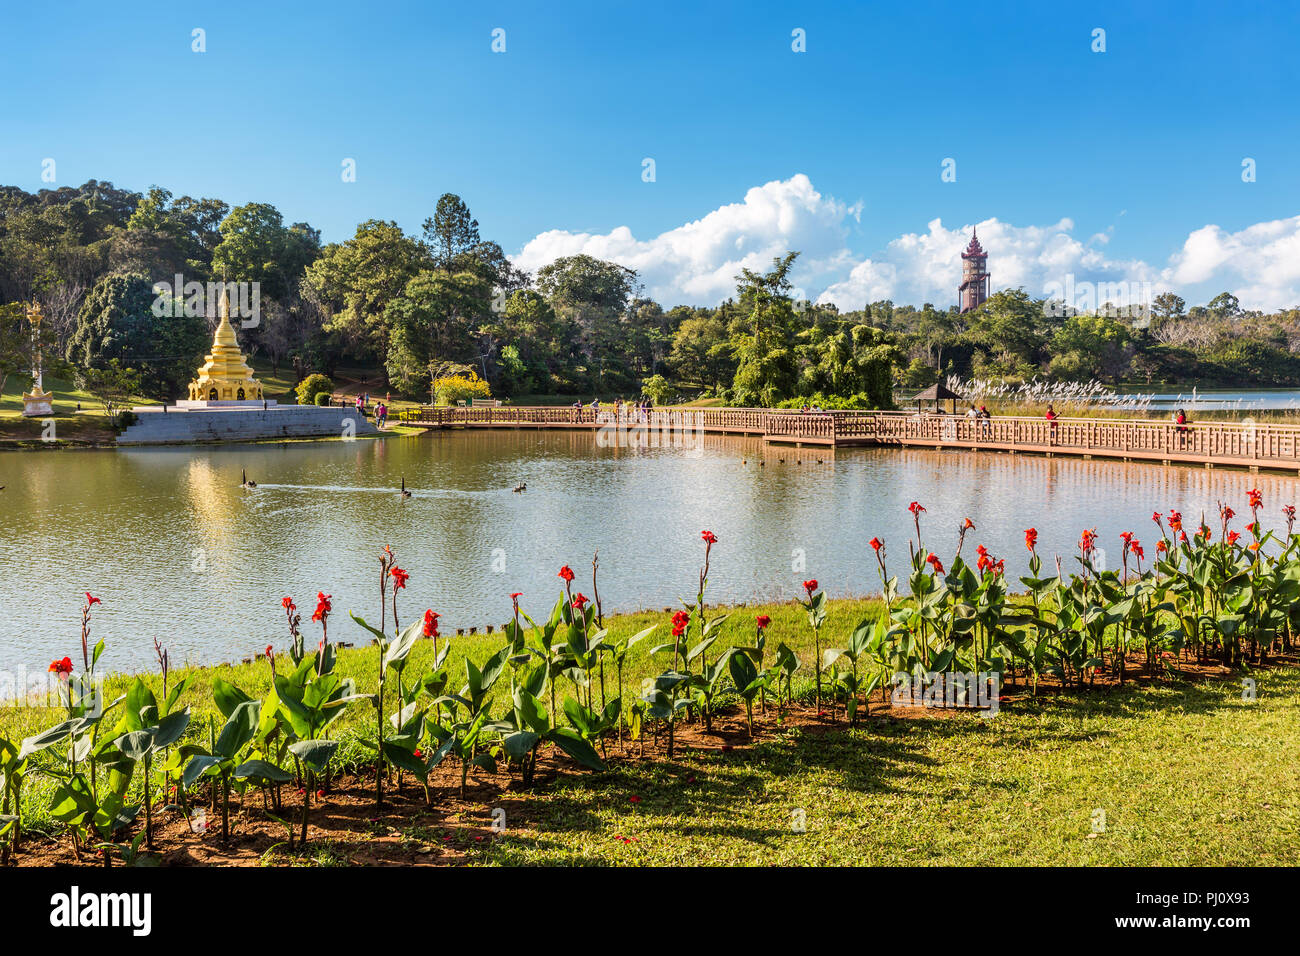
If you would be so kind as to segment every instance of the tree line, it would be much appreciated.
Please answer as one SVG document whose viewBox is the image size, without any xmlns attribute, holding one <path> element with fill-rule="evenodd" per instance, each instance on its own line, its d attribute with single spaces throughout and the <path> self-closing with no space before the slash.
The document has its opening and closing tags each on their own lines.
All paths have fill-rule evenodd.
<svg viewBox="0 0 1300 956">
<path fill-rule="evenodd" d="M 31 192 L 0 186 L 0 376 L 30 367 L 30 330 L 23 330 L 25 303 L 39 301 L 45 318 L 41 344 L 48 361 L 86 370 L 120 367 L 134 370 L 145 395 L 179 397 L 209 344 L 217 306 L 196 315 L 177 309 L 158 314 L 155 283 L 257 282 L 261 290 L 259 320 L 238 333 L 246 353 L 300 379 L 313 372 L 381 369 L 396 393 L 424 399 L 438 370 L 474 370 L 499 395 L 713 395 L 736 405 L 889 406 L 894 386 L 923 386 L 948 373 L 1013 381 L 1039 377 L 1078 380 L 1284 385 L 1300 380 L 1300 311 L 1249 313 L 1229 293 L 1191 309 L 1174 293 L 1163 293 L 1136 319 L 1105 307 L 1081 315 L 1016 289 L 998 292 L 974 312 L 873 302 L 851 312 L 793 299 L 790 274 L 799 253 L 790 252 L 764 271 L 741 270 L 734 296 L 714 307 L 664 306 L 647 297 L 636 271 L 586 255 L 563 257 L 531 274 L 515 268 L 498 243 L 484 236 L 465 201 L 444 193 L 416 236 L 391 221 L 367 220 L 345 241 L 325 244 L 308 222 L 287 223 L 273 205 L 174 195 L 157 185 L 142 194 L 92 180 L 81 186 Z"/>
</svg>

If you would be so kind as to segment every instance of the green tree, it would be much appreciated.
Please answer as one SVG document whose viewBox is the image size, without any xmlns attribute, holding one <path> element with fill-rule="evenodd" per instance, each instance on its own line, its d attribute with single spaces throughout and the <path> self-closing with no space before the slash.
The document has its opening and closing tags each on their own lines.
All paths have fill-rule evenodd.
<svg viewBox="0 0 1300 956">
<path fill-rule="evenodd" d="M 1074 315 L 1067 318 L 1054 335 L 1052 343 L 1053 356 L 1048 371 L 1059 380 L 1085 381 L 1095 378 L 1115 382 L 1130 369 L 1135 350 L 1132 329 L 1123 321 L 1102 315 Z"/>
<path fill-rule="evenodd" d="M 420 243 L 404 234 L 397 224 L 389 221 L 370 220 L 359 225 L 354 237 L 342 243 L 328 245 L 306 271 L 303 284 L 305 294 L 325 312 L 324 331 L 339 331 L 358 358 L 373 357 L 385 360 L 389 341 L 389 330 L 384 316 L 389 303 L 401 296 L 408 282 L 428 261 Z"/>
<path fill-rule="evenodd" d="M 91 395 L 103 408 L 106 416 L 115 422 L 124 405 L 131 401 L 132 397 L 141 393 L 141 376 L 136 370 L 124 367 L 118 359 L 114 358 L 97 367 L 79 368 L 75 374 L 75 381 L 79 389 Z"/>
<path fill-rule="evenodd" d="M 141 274 L 112 274 L 101 279 L 86 297 L 66 349 L 65 358 L 77 368 L 104 368 L 115 359 L 124 367 L 140 370 L 142 394 L 158 399 L 177 396 L 192 376 L 208 340 L 206 323 L 201 316 L 172 315 L 168 307 L 162 316 L 155 315 L 153 309 L 156 297 L 148 280 Z"/>
<path fill-rule="evenodd" d="M 692 316 L 681 321 L 673 335 L 668 361 L 678 378 L 684 381 L 708 386 L 717 391 L 732 380 L 736 367 L 732 354 L 732 348 L 725 324 L 718 316 L 706 313 Z"/>
<path fill-rule="evenodd" d="M 384 321 L 390 331 L 387 365 L 389 380 L 407 394 L 422 393 L 427 386 L 430 363 L 437 359 L 465 361 L 478 356 L 472 347 L 473 335 L 490 310 L 490 286 L 484 278 L 471 272 L 451 274 L 426 270 L 419 273 L 408 282 L 402 295 L 387 306 Z"/>
<path fill-rule="evenodd" d="M 657 374 L 645 380 L 642 387 L 642 393 L 656 406 L 667 404 L 673 391 L 672 387 L 662 375 Z"/>
<path fill-rule="evenodd" d="M 451 271 L 458 257 L 474 248 L 480 241 L 478 224 L 461 198 L 453 193 L 445 193 L 438 199 L 434 215 L 424 221 L 423 228 L 426 242 L 432 251 L 435 266 L 444 271 Z"/>
<path fill-rule="evenodd" d="M 1172 292 L 1164 292 L 1154 297 L 1152 304 L 1155 316 L 1162 319 L 1176 319 L 1184 313 L 1185 307 L 1185 300 Z"/>
<path fill-rule="evenodd" d="M 1207 309 L 1212 313 L 1221 318 L 1232 318 L 1241 314 L 1240 304 L 1238 298 L 1230 292 L 1223 292 L 1212 299 L 1207 305 Z"/>
<path fill-rule="evenodd" d="M 967 314 L 969 323 L 966 338 L 990 357 L 989 372 L 1008 376 L 1029 377 L 1038 372 L 1046 339 L 1043 303 L 1033 299 L 1021 288 L 996 292 L 975 310 Z"/>
<path fill-rule="evenodd" d="M 272 206 L 260 203 L 251 203 L 234 208 L 220 225 L 221 241 L 213 252 L 212 265 L 214 273 L 229 281 L 258 282 L 262 296 L 282 302 L 291 294 L 304 270 L 314 259 L 318 251 L 316 232 L 304 224 L 298 224 L 291 229 L 284 226 L 281 214 Z"/>
<path fill-rule="evenodd" d="M 773 407 L 794 393 L 797 381 L 797 370 L 793 342 L 794 312 L 789 292 L 792 286 L 788 275 L 799 253 L 793 252 L 773 260 L 773 269 L 763 274 L 746 268 L 738 278 L 738 301 L 740 310 L 747 315 L 743 333 L 733 339 L 733 351 L 738 361 L 732 388 L 732 402 L 739 405 Z"/>
</svg>

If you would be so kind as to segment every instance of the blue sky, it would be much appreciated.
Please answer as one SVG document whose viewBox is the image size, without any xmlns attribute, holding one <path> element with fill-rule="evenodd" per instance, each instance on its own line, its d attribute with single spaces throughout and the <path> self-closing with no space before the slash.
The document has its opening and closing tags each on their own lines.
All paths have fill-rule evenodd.
<svg viewBox="0 0 1300 956">
<path fill-rule="evenodd" d="M 983 222 L 995 284 L 1039 285 L 1063 274 L 1174 286 L 1193 302 L 1230 287 L 1258 306 L 1300 305 L 1300 275 L 1276 262 L 1298 260 L 1300 127 L 1294 119 L 1300 8 L 1285 4 L 1144 4 L 410 3 L 260 3 L 133 3 L 126 11 L 99 3 L 13 6 L 4 16 L 9 42 L 0 64 L 0 183 L 41 189 L 41 160 L 55 158 L 59 185 L 97 178 L 140 190 L 157 183 L 179 194 L 274 203 L 289 221 L 306 220 L 339 241 L 367 218 L 393 219 L 414 232 L 445 190 L 464 196 L 487 235 L 528 266 L 573 251 L 603 252 L 640 268 L 651 291 L 672 301 L 717 299 L 737 264 L 761 263 L 783 244 L 805 245 L 802 281 L 812 297 L 837 288 L 845 303 L 882 292 L 902 301 L 955 299 L 956 232 Z M 205 29 L 207 52 L 191 52 L 191 30 Z M 506 30 L 506 53 L 491 52 L 492 29 Z M 941 182 L 943 159 L 956 160 L 957 182 Z M 357 181 L 341 182 L 343 159 L 356 159 Z M 794 28 L 806 30 L 807 53 L 791 51 Z M 1241 182 L 1245 157 L 1257 162 L 1257 181 Z M 1106 30 L 1104 54 L 1091 51 L 1094 28 Z M 645 157 L 655 159 L 655 182 L 641 181 Z"/>
</svg>

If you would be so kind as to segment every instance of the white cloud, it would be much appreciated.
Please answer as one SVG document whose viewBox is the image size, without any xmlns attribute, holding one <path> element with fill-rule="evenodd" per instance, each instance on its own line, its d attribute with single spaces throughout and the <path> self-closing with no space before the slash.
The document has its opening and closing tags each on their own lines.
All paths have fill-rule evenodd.
<svg viewBox="0 0 1300 956">
<path fill-rule="evenodd" d="M 1197 286 L 1216 292 L 1230 290 L 1239 298 L 1243 307 L 1267 310 L 1290 307 L 1300 304 L 1300 216 L 1258 223 L 1234 233 L 1227 232 L 1216 225 L 1207 225 L 1190 233 L 1181 250 L 1170 257 L 1169 266 L 1162 272 L 1161 279 L 1175 289 Z"/>
<path fill-rule="evenodd" d="M 681 304 L 713 305 L 735 294 L 736 276 L 743 268 L 762 270 L 790 250 L 800 250 L 793 281 L 810 298 L 852 310 L 883 298 L 919 306 L 927 301 L 941 308 L 956 303 L 962 252 L 970 238 L 971 225 L 947 229 L 939 218 L 929 222 L 924 232 L 902 234 L 865 260 L 847 248 L 852 220 L 860 220 L 862 204 L 849 205 L 819 193 L 805 174 L 748 189 L 742 202 L 725 205 L 700 218 L 650 238 L 638 239 L 626 225 L 601 234 L 548 230 L 527 243 L 513 261 L 531 272 L 562 256 L 584 253 L 637 269 L 649 295 L 666 306 Z M 991 218 L 975 224 L 988 256 L 993 290 L 1022 286 L 1035 297 L 1072 275 L 1075 283 L 1150 283 L 1150 295 L 1172 289 L 1194 304 L 1227 289 L 1235 293 L 1246 308 L 1277 309 L 1300 303 L 1300 218 L 1259 223 L 1231 234 L 1212 224 L 1193 231 L 1163 267 L 1138 259 L 1111 258 L 1104 252 L 1114 234 L 1114 225 L 1084 240 L 1074 237 L 1075 223 L 1067 217 L 1049 225 L 1018 226 Z"/>
<path fill-rule="evenodd" d="M 846 269 L 852 260 L 846 245 L 849 217 L 859 218 L 862 205 L 849 206 L 817 193 L 807 175 L 798 174 L 785 181 L 774 181 L 749 189 L 742 202 L 725 205 L 696 220 L 645 240 L 638 240 L 627 226 L 619 226 L 604 234 L 576 233 L 556 229 L 541 234 L 528 242 L 513 260 L 517 266 L 533 272 L 560 257 L 584 253 L 638 270 L 648 294 L 668 307 L 680 303 L 713 305 L 735 293 L 736 279 L 742 268 L 761 270 L 769 268 L 773 259 L 793 250 L 801 251 L 794 277 L 807 289 L 819 288 Z"/>
<path fill-rule="evenodd" d="M 1022 286 L 1032 295 L 1041 295 L 1050 282 L 1065 284 L 1065 277 L 1072 274 L 1077 282 L 1139 282 L 1152 280 L 1156 271 L 1143 262 L 1108 259 L 1102 251 L 1073 237 L 1074 222 L 1066 217 L 1049 226 L 1014 226 L 992 218 L 974 225 L 981 243 L 989 254 L 988 266 L 994 290 Z M 842 309 L 857 309 L 870 302 L 885 298 L 919 306 L 927 301 L 942 309 L 955 302 L 962 269 L 960 256 L 970 239 L 972 227 L 965 225 L 949 230 L 937 218 L 928 224 L 926 233 L 909 233 L 892 240 L 879 255 L 856 264 L 846 278 L 828 286 L 818 301 L 835 303 Z M 1095 235 L 1090 242 L 1102 244 Z"/>
</svg>

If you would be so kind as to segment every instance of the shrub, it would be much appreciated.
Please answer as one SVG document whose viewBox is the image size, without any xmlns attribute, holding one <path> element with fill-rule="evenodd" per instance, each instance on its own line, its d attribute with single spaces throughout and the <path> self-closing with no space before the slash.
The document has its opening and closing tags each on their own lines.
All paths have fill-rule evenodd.
<svg viewBox="0 0 1300 956">
<path fill-rule="evenodd" d="M 465 374 L 442 376 L 433 380 L 433 391 L 436 403 L 443 405 L 450 405 L 462 400 L 491 398 L 491 393 L 488 384 L 471 371 Z"/>
<path fill-rule="evenodd" d="M 659 406 L 667 404 L 673 393 L 674 389 L 662 375 L 657 374 L 645 380 L 642 387 L 642 394 L 649 398 L 654 405 Z"/>
<path fill-rule="evenodd" d="M 314 401 L 317 406 L 329 406 L 332 394 L 330 391 L 323 391 L 316 393 Z"/>
<path fill-rule="evenodd" d="M 296 386 L 295 390 L 299 404 L 311 404 L 319 392 L 333 393 L 334 385 L 328 376 L 318 373 L 313 373 L 305 378 Z"/>
</svg>

